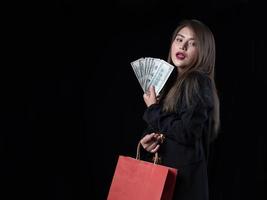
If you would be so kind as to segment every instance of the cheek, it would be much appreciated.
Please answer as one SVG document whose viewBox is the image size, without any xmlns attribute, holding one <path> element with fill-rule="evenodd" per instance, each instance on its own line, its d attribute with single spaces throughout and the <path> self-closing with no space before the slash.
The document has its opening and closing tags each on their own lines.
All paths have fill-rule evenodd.
<svg viewBox="0 0 267 200">
<path fill-rule="evenodd" d="M 197 59 L 197 55 L 198 53 L 196 49 L 195 49 L 190 52 L 190 56 L 191 60 L 196 60 Z"/>
<path fill-rule="evenodd" d="M 170 49 L 170 54 L 172 59 L 174 53 L 174 49 L 173 44 Z"/>
<path fill-rule="evenodd" d="M 173 43 L 171 46 L 171 53 L 173 53 L 175 49 L 175 45 Z"/>
<path fill-rule="evenodd" d="M 177 50 L 177 46 L 174 44 L 172 44 L 171 49 L 171 55 L 174 56 L 176 54 Z"/>
</svg>

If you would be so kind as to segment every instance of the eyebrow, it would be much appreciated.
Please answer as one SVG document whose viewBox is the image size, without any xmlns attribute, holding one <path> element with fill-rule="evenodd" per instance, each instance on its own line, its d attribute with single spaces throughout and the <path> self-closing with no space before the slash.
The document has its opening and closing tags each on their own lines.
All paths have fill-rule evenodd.
<svg viewBox="0 0 267 200">
<path fill-rule="evenodd" d="M 179 36 L 183 38 L 185 38 L 185 36 L 181 34 L 177 33 L 176 37 Z M 190 38 L 188 39 L 190 40 L 194 40 L 196 39 L 192 37 Z"/>
</svg>

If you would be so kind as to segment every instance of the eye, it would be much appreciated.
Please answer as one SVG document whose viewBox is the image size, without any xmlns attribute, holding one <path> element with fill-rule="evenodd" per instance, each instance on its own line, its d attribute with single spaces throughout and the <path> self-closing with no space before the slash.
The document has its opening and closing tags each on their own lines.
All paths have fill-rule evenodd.
<svg viewBox="0 0 267 200">
<path fill-rule="evenodd" d="M 197 45 L 196 44 L 194 40 L 193 42 L 192 40 L 188 42 L 188 45 L 193 47 Z"/>
<path fill-rule="evenodd" d="M 177 37 L 176 40 L 178 42 L 182 42 L 184 40 L 181 38 Z"/>
</svg>

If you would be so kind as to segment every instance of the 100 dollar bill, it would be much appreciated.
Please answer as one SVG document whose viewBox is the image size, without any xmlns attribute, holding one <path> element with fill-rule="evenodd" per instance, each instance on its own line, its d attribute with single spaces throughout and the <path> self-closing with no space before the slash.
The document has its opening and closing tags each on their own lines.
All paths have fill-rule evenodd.
<svg viewBox="0 0 267 200">
<path fill-rule="evenodd" d="M 132 62 L 131 63 L 132 67 L 137 78 L 144 92 L 146 92 L 152 84 L 155 88 L 156 95 L 158 95 L 162 89 L 174 68 L 174 66 L 165 61 L 161 59 L 148 57 L 144 57 L 146 58 L 141 58 Z"/>
<path fill-rule="evenodd" d="M 152 84 L 155 88 L 155 90 L 157 97 L 158 95 L 167 81 L 171 73 L 174 68 L 173 66 L 166 62 L 162 60 L 161 61 L 159 66 L 155 72 L 151 80 L 149 85 L 147 85 L 146 91 Z"/>
</svg>

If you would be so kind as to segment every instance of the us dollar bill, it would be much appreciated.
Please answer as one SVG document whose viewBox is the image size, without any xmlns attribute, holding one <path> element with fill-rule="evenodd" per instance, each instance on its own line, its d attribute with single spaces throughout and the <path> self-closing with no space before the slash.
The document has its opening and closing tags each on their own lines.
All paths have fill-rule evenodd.
<svg viewBox="0 0 267 200">
<path fill-rule="evenodd" d="M 149 57 L 143 57 L 131 62 L 131 64 L 132 68 L 144 92 L 146 92 L 152 84 L 155 88 L 156 95 L 159 95 L 160 92 L 164 86 L 174 68 L 175 67 L 162 59 Z"/>
<path fill-rule="evenodd" d="M 167 81 L 171 73 L 174 68 L 173 66 L 166 62 L 162 60 L 160 60 L 160 62 L 159 66 L 155 72 L 149 85 L 148 86 L 148 87 L 152 85 L 155 87 L 155 91 L 157 96 L 158 96 L 163 87 Z"/>
</svg>

